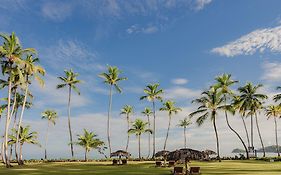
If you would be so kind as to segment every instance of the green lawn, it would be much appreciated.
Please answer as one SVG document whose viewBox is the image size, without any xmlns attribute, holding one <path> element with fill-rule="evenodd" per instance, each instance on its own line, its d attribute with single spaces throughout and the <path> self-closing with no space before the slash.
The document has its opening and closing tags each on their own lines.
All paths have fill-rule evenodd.
<svg viewBox="0 0 281 175">
<path fill-rule="evenodd" d="M 85 175 L 90 174 L 102 174 L 107 175 L 111 174 L 122 175 L 168 175 L 173 168 L 155 168 L 153 163 L 133 163 L 129 162 L 129 165 L 125 166 L 112 166 L 108 164 L 94 163 L 52 163 L 30 164 L 20 167 L 15 165 L 13 168 L 7 169 L 2 165 L 0 167 L 0 174 L 6 174 L 4 175 L 15 174 L 19 175 L 30 174 L 38 175 L 41 174 L 81 174 Z M 270 162 L 257 161 L 251 160 L 253 161 L 224 161 L 220 163 L 218 162 L 193 162 L 189 165 L 194 166 L 200 166 L 202 174 L 207 175 L 240 175 L 251 174 L 255 175 L 259 174 L 262 175 L 281 174 L 281 162 L 269 163 Z"/>
</svg>

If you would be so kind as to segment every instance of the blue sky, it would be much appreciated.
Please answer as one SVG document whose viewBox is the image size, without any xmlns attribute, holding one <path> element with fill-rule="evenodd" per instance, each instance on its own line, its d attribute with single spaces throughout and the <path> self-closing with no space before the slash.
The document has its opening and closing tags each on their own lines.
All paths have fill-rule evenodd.
<svg viewBox="0 0 281 175">
<path fill-rule="evenodd" d="M 16 32 L 24 47 L 32 47 L 37 48 L 42 66 L 48 71 L 45 78 L 46 84 L 44 89 L 35 84 L 31 87 L 35 97 L 34 107 L 25 114 L 25 124 L 31 124 L 34 130 L 40 131 L 40 140 L 42 144 L 46 128 L 46 122 L 41 120 L 40 113 L 47 108 L 52 108 L 58 111 L 60 118 L 57 125 L 52 129 L 49 147 L 50 156 L 55 158 L 60 157 L 66 157 L 70 155 L 67 145 L 68 139 L 66 120 L 66 112 L 67 92 L 63 90 L 55 90 L 58 81 L 56 77 L 63 75 L 63 69 L 71 68 L 80 74 L 80 79 L 85 82 L 79 86 L 82 96 L 74 95 L 73 100 L 72 118 L 75 135 L 81 133 L 83 128 L 95 131 L 105 141 L 105 128 L 108 94 L 108 89 L 97 76 L 100 72 L 104 71 L 107 65 L 117 65 L 128 79 L 120 84 L 124 91 L 122 94 L 115 94 L 113 98 L 113 149 L 120 149 L 124 147 L 126 135 L 126 122 L 119 114 L 121 106 L 129 103 L 135 107 L 134 119 L 141 116 L 140 111 L 150 104 L 144 101 L 140 103 L 139 98 L 142 94 L 142 90 L 148 83 L 159 82 L 165 91 L 165 98 L 175 100 L 184 110 L 174 118 L 170 138 L 174 142 L 167 145 L 170 150 L 175 149 L 183 142 L 181 130 L 176 127 L 178 120 L 184 118 L 194 107 L 189 102 L 196 97 L 213 82 L 214 77 L 223 73 L 230 73 L 243 84 L 247 81 L 265 84 L 263 91 L 273 95 L 275 86 L 281 81 L 281 64 L 280 60 L 281 44 L 281 2 L 277 0 L 236 1 L 202 0 L 157 0 L 125 1 L 111 0 L 75 1 L 69 0 L 65 1 L 9 0 L 0 0 L 0 31 L 6 33 Z M 200 128 L 192 125 L 188 136 L 190 147 L 197 149 L 215 149 L 215 142 L 212 128 L 207 124 Z M 219 120 L 219 126 L 222 142 L 222 152 L 226 155 L 235 147 L 241 147 L 238 141 L 226 128 L 223 116 Z M 161 150 L 163 139 L 167 125 L 167 117 L 165 113 L 159 113 L 158 121 L 157 144 Z M 25 156 L 40 158 L 44 155 L 41 148 L 26 145 L 25 150 L 29 153 Z M 273 143 L 273 132 L 265 133 L 266 146 Z M 262 124 L 262 129 L 266 130 L 272 123 L 261 116 Z M 135 155 L 137 146 L 135 137 L 133 135 L 130 151 Z M 232 123 L 238 130 L 242 130 L 240 120 L 234 117 Z M 143 136 L 143 155 L 146 151 L 146 136 Z M 82 156 L 81 148 L 76 148 L 77 156 Z M 95 152 L 91 156 L 99 157 Z"/>
</svg>

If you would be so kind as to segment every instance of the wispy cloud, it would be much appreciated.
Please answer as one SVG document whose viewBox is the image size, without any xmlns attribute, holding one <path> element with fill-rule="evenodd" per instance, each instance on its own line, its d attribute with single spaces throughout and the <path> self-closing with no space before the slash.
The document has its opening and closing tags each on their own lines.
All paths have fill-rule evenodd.
<svg viewBox="0 0 281 175">
<path fill-rule="evenodd" d="M 71 3 L 66 3 L 57 1 L 55 2 L 47 2 L 42 5 L 42 9 L 41 9 L 43 16 L 51 20 L 58 22 L 60 22 L 64 20 L 68 17 L 71 16 L 73 7 Z"/>
<path fill-rule="evenodd" d="M 262 79 L 267 81 L 274 82 L 281 82 L 281 62 L 265 62 L 262 67 L 264 72 L 263 71 Z"/>
<path fill-rule="evenodd" d="M 259 29 L 252 32 L 246 35 L 242 36 L 242 37 L 223 46 L 212 49 L 212 52 L 216 53 L 223 56 L 231 57 L 239 55 L 251 55 L 257 52 L 263 53 L 266 50 L 273 52 L 280 53 L 281 51 L 281 26 L 276 26 L 278 27 L 271 28 Z"/>
<path fill-rule="evenodd" d="M 191 99 L 199 96 L 201 92 L 202 91 L 187 88 L 179 86 L 176 86 L 165 90 L 165 97 L 169 99 L 175 99 L 179 100 L 184 99 Z"/>
<path fill-rule="evenodd" d="M 151 25 L 145 27 L 141 27 L 137 24 L 135 24 L 131 26 L 125 31 L 129 34 L 138 34 L 136 33 L 150 34 L 155 33 L 159 31 L 159 28 L 157 26 Z"/>
<path fill-rule="evenodd" d="M 184 78 L 175 78 L 177 79 L 172 79 L 171 82 L 176 85 L 184 85 L 184 84 L 188 83 L 188 80 Z"/>
<path fill-rule="evenodd" d="M 212 2 L 212 0 L 195 0 L 195 10 L 201 10 L 206 6 Z"/>
</svg>

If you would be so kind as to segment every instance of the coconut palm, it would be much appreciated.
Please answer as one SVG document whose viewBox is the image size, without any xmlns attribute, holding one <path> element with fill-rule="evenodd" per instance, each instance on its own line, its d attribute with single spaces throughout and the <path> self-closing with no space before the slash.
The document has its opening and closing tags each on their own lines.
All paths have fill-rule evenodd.
<svg viewBox="0 0 281 175">
<path fill-rule="evenodd" d="M 65 75 L 64 77 L 62 76 L 58 77 L 62 82 L 62 83 L 57 85 L 57 89 L 60 89 L 66 87 L 68 88 L 68 125 L 70 141 L 70 147 L 72 159 L 74 158 L 73 143 L 72 133 L 71 124 L 70 116 L 71 104 L 71 98 L 72 90 L 74 90 L 79 96 L 80 94 L 80 92 L 76 85 L 82 82 L 76 78 L 80 75 L 77 73 L 73 72 L 73 70 L 71 69 L 69 70 L 64 70 Z"/>
<path fill-rule="evenodd" d="M 279 102 L 281 99 L 281 93 L 279 94 L 274 95 L 273 99 L 275 102 Z M 280 90 L 281 90 L 281 86 L 279 86 L 275 89 Z"/>
<path fill-rule="evenodd" d="M 9 135 L 9 144 L 15 144 L 17 141 L 17 133 L 21 133 L 19 135 L 19 142 L 20 148 L 19 157 L 20 165 L 22 165 L 24 164 L 23 160 L 23 156 L 22 152 L 23 150 L 23 146 L 25 143 L 38 145 L 40 146 L 39 142 L 37 141 L 38 135 L 38 133 L 36 132 L 31 132 L 30 130 L 30 126 L 26 126 L 26 127 L 21 126 L 20 128 L 20 132 L 14 129 L 12 129 L 12 133 L 13 134 Z"/>
<path fill-rule="evenodd" d="M 220 157 L 219 140 L 216 123 L 216 121 L 219 109 L 220 110 L 224 110 L 225 107 L 223 103 L 224 101 L 222 97 L 222 92 L 220 91 L 218 91 L 218 89 L 214 87 L 211 87 L 209 90 L 205 91 L 202 93 L 202 97 L 194 100 L 191 102 L 199 104 L 199 106 L 196 111 L 193 112 L 188 115 L 191 117 L 195 117 L 193 116 L 199 115 L 200 116 L 196 119 L 196 123 L 200 126 L 206 121 L 206 119 L 210 118 L 211 122 L 212 121 L 215 133 L 216 139 L 217 154 L 217 158 L 220 162 L 221 161 Z"/>
<path fill-rule="evenodd" d="M 50 109 L 48 110 L 44 110 L 46 111 L 42 112 L 41 117 L 42 115 L 42 119 L 44 119 L 48 120 L 47 130 L 46 134 L 45 143 L 45 153 L 44 151 L 45 156 L 44 156 L 47 161 L 47 149 L 48 137 L 48 133 L 50 125 L 51 124 L 55 125 L 56 123 L 56 119 L 57 121 L 58 116 L 57 112 L 54 110 L 50 110 Z"/>
<path fill-rule="evenodd" d="M 132 125 L 132 128 L 128 130 L 128 133 L 131 134 L 135 134 L 138 138 L 138 144 L 139 150 L 138 148 L 139 154 L 139 159 L 141 159 L 141 135 L 144 133 L 152 133 L 152 130 L 147 128 L 148 123 L 143 121 L 140 119 L 136 119 Z"/>
<path fill-rule="evenodd" d="M 133 107 L 129 105 L 125 105 L 121 110 L 121 113 L 119 114 L 124 115 L 126 116 L 127 124 L 127 130 L 129 130 L 130 126 L 130 116 L 133 112 Z M 126 152 L 127 152 L 128 149 L 130 136 L 128 132 L 127 139 L 126 150 L 125 148 Z"/>
<path fill-rule="evenodd" d="M 109 85 L 109 105 L 108 110 L 107 127 L 107 138 L 108 140 L 109 156 L 111 152 L 111 144 L 110 137 L 111 133 L 110 132 L 110 122 L 112 107 L 112 94 L 113 86 L 117 92 L 120 93 L 122 92 L 121 88 L 119 87 L 118 83 L 123 80 L 127 80 L 127 78 L 125 77 L 119 77 L 119 74 L 122 72 L 115 66 L 108 66 L 108 72 L 103 72 L 98 76 L 104 79 L 104 83 Z"/>
<path fill-rule="evenodd" d="M 259 137 L 263 150 L 263 155 L 265 158 L 265 151 L 263 142 L 260 131 L 258 121 L 257 112 L 262 109 L 263 100 L 267 99 L 267 96 L 263 94 L 257 92 L 260 87 L 261 89 L 262 85 L 260 84 L 256 85 L 256 86 L 251 83 L 246 83 L 246 85 L 242 87 L 239 87 L 238 90 L 240 93 L 240 102 L 239 102 L 241 107 L 245 112 L 246 115 L 251 117 L 251 147 L 254 148 L 253 141 L 253 116 L 255 116 L 256 121 L 256 125 L 258 132 Z"/>
<path fill-rule="evenodd" d="M 162 101 L 162 97 L 163 91 L 162 89 L 157 89 L 159 88 L 159 84 L 157 83 L 155 84 L 151 84 L 147 85 L 145 89 L 144 90 L 145 95 L 141 97 L 140 96 L 140 100 L 146 99 L 147 100 L 151 102 L 152 102 L 153 112 L 153 145 L 153 150 L 152 157 L 153 159 L 155 155 L 156 141 L 155 143 L 156 135 L 156 113 L 155 104 L 156 100 Z"/>
<path fill-rule="evenodd" d="M 180 124 L 176 125 L 184 129 L 184 148 L 187 148 L 186 143 L 187 140 L 186 135 L 186 128 L 193 123 L 186 117 L 182 120 L 181 119 L 179 123 Z"/>
<path fill-rule="evenodd" d="M 18 38 L 15 34 L 14 31 L 11 35 L 5 34 L 0 34 L 0 36 L 4 41 L 2 45 L 0 47 L 0 54 L 2 70 L 2 74 L 6 74 L 7 76 L 8 88 L 8 100 L 7 113 L 4 132 L 4 161 L 6 165 L 6 167 L 11 167 L 10 161 L 8 159 L 8 133 L 11 116 L 11 103 L 12 83 L 16 77 L 18 77 L 20 82 L 24 83 L 24 79 L 21 70 L 19 66 L 20 66 L 22 62 L 21 58 L 26 54 L 31 53 L 35 53 L 35 49 L 31 48 L 29 48 L 23 49 Z"/>
<path fill-rule="evenodd" d="M 148 129 L 151 129 L 150 118 L 150 117 L 153 113 L 151 109 L 146 107 L 144 110 L 143 112 L 142 110 L 142 114 L 147 117 L 148 127 Z M 151 141 L 150 137 L 151 135 L 152 134 L 148 133 L 148 153 L 147 158 L 149 158 L 151 150 L 150 151 L 151 147 Z"/>
<path fill-rule="evenodd" d="M 225 112 L 226 121 L 229 128 L 238 138 L 241 142 L 244 148 L 246 153 L 247 159 L 249 158 L 248 150 L 246 145 L 242 138 L 236 130 L 230 125 L 228 117 L 228 111 L 227 111 L 229 107 L 233 107 L 231 105 L 227 105 L 228 100 L 231 98 L 232 98 L 233 94 L 232 90 L 230 89 L 230 85 L 231 86 L 238 82 L 239 81 L 232 80 L 231 78 L 231 74 L 224 74 L 215 78 L 216 82 L 216 83 L 214 86 L 220 90 L 223 96 L 223 97 L 225 108 L 224 112 Z"/>
<path fill-rule="evenodd" d="M 277 122 L 277 117 L 279 118 L 281 114 L 281 106 L 279 105 L 270 105 L 264 110 L 266 111 L 266 115 L 268 118 L 268 119 L 272 117 L 274 119 L 275 133 L 275 137 L 277 150 L 278 158 L 280 155 L 278 141 L 278 134 L 277 129 L 278 131 Z"/>
<path fill-rule="evenodd" d="M 87 155 L 89 151 L 90 152 L 93 149 L 100 149 L 104 144 L 104 142 L 97 138 L 96 139 L 97 135 L 93 132 L 90 132 L 85 129 L 84 130 L 84 134 L 82 135 L 77 135 L 78 137 L 78 141 L 74 144 L 81 146 L 85 149 L 85 161 L 88 161 Z"/>
<path fill-rule="evenodd" d="M 160 111 L 167 111 L 168 113 L 169 119 L 168 123 L 168 127 L 166 136 L 164 144 L 164 148 L 162 149 L 166 150 L 166 146 L 168 138 L 171 122 L 171 118 L 173 114 L 177 114 L 180 110 L 181 112 L 181 108 L 179 108 L 175 106 L 175 102 L 174 102 L 170 100 L 167 101 L 163 103 L 163 107 L 160 108 Z"/>
</svg>

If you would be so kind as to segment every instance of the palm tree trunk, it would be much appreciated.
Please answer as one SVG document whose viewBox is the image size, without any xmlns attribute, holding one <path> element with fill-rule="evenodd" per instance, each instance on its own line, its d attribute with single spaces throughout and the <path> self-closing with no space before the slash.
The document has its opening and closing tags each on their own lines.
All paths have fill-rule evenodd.
<svg viewBox="0 0 281 175">
<path fill-rule="evenodd" d="M 16 129 L 17 118 L 18 108 L 18 106 L 15 112 L 14 120 L 13 127 L 14 128 Z M 18 155 L 17 148 L 16 144 L 14 144 L 14 145 L 15 159 L 18 160 Z"/>
<path fill-rule="evenodd" d="M 166 150 L 166 146 L 168 138 L 170 128 L 171 120 L 171 115 L 169 115 L 169 120 L 167 132 L 166 137 L 164 144 L 164 150 Z"/>
<path fill-rule="evenodd" d="M 68 126 L 69 130 L 70 142 L 71 153 L 72 159 L 74 158 L 73 143 L 72 132 L 71 127 L 70 112 L 71 112 L 70 109 L 71 95 L 71 86 L 69 86 L 69 92 L 68 96 L 69 94 L 68 103 Z"/>
<path fill-rule="evenodd" d="M 154 160 L 155 154 L 155 150 L 156 144 L 155 146 L 156 132 L 156 114 L 155 105 L 155 101 L 154 100 L 152 101 L 153 105 L 153 118 L 154 116 L 153 121 L 154 119 L 153 124 L 153 150 L 152 157 Z"/>
<path fill-rule="evenodd" d="M 275 134 L 276 144 L 278 157 L 280 157 L 279 147 L 278 140 L 278 136 L 277 127 L 278 129 L 277 124 L 276 117 L 274 116 L 275 130 Z"/>
<path fill-rule="evenodd" d="M 248 144 L 248 147 L 250 147 L 249 135 L 248 132 L 247 128 L 244 117 L 242 115 L 241 118 L 242 119 L 245 131 Z"/>
<path fill-rule="evenodd" d="M 44 151 L 45 156 L 45 160 L 47 160 L 47 149 L 48 137 L 48 133 L 49 129 L 50 121 L 48 121 L 47 132 L 46 131 L 45 145 L 45 153 Z"/>
<path fill-rule="evenodd" d="M 7 114 L 5 126 L 4 137 L 4 157 L 6 165 L 7 168 L 11 167 L 10 161 L 8 155 L 8 139 L 9 125 L 10 121 L 9 123 L 10 115 L 11 114 L 10 111 L 11 95 L 11 89 L 12 83 L 10 79 L 9 78 L 8 93 L 8 99 Z"/>
<path fill-rule="evenodd" d="M 15 91 L 14 96 L 14 100 L 12 109 L 11 114 L 12 117 L 15 112 L 14 118 L 13 129 L 17 128 L 16 127 L 16 123 L 17 109 L 15 109 L 15 107 L 17 102 L 16 93 L 18 91 Z M 12 159 L 13 149 L 13 145 L 10 145 L 10 153 L 9 158 L 11 162 Z"/>
<path fill-rule="evenodd" d="M 23 144 L 20 144 L 20 156 L 19 157 L 20 165 L 23 165 L 24 164 L 23 159 L 23 155 L 22 150 Z"/>
<path fill-rule="evenodd" d="M 265 157 L 265 150 L 262 138 L 259 127 L 258 122 L 257 115 L 255 112 L 256 124 L 259 136 L 263 151 L 263 157 Z"/>
<path fill-rule="evenodd" d="M 251 147 L 254 148 L 253 141 L 253 116 L 251 114 Z"/>
<path fill-rule="evenodd" d="M 89 161 L 88 160 L 87 155 L 87 149 L 85 149 L 85 153 L 84 157 L 85 155 L 84 159 L 85 157 L 85 162 Z"/>
<path fill-rule="evenodd" d="M 110 85 L 109 100 L 108 116 L 107 123 L 107 133 L 108 141 L 109 155 L 109 157 L 112 151 L 111 150 L 110 133 L 110 120 L 111 116 L 112 102 L 112 85 Z"/>
<path fill-rule="evenodd" d="M 16 143 L 15 142 L 16 146 L 16 151 L 17 151 L 19 143 L 19 139 L 20 129 L 23 117 L 24 112 L 27 99 L 28 93 L 28 75 L 26 78 L 26 85 L 24 97 L 22 108 L 21 113 L 18 124 L 18 128 L 17 132 Z M 21 159 L 18 159 L 18 164 L 21 165 L 23 165 L 20 163 L 24 163 L 19 160 Z"/>
<path fill-rule="evenodd" d="M 213 121 L 213 125 L 215 132 L 217 147 L 217 158 L 219 161 L 220 163 L 221 161 L 220 154 L 219 145 L 219 141 L 218 134 L 216 126 L 216 119 L 214 116 Z"/>
<path fill-rule="evenodd" d="M 130 136 L 128 132 L 127 133 L 127 138 L 126 151 L 126 153 L 128 149 Z M 130 128 L 130 121 L 128 113 L 127 116 L 127 132 Z"/>
<path fill-rule="evenodd" d="M 187 148 L 186 139 L 187 141 L 186 136 L 186 127 L 184 127 L 184 148 Z"/>
<path fill-rule="evenodd" d="M 141 146 L 140 141 L 141 143 L 140 139 L 140 135 L 138 135 L 138 139 L 139 153 L 139 159 L 141 159 Z"/>
<path fill-rule="evenodd" d="M 150 148 L 151 150 L 151 139 L 150 138 L 151 134 L 149 132 L 148 135 L 148 154 L 147 159 L 148 159 L 150 155 L 150 150 L 151 152 Z M 150 122 L 150 120 L 149 115 L 147 116 L 149 129 L 151 129 Z"/>
</svg>

